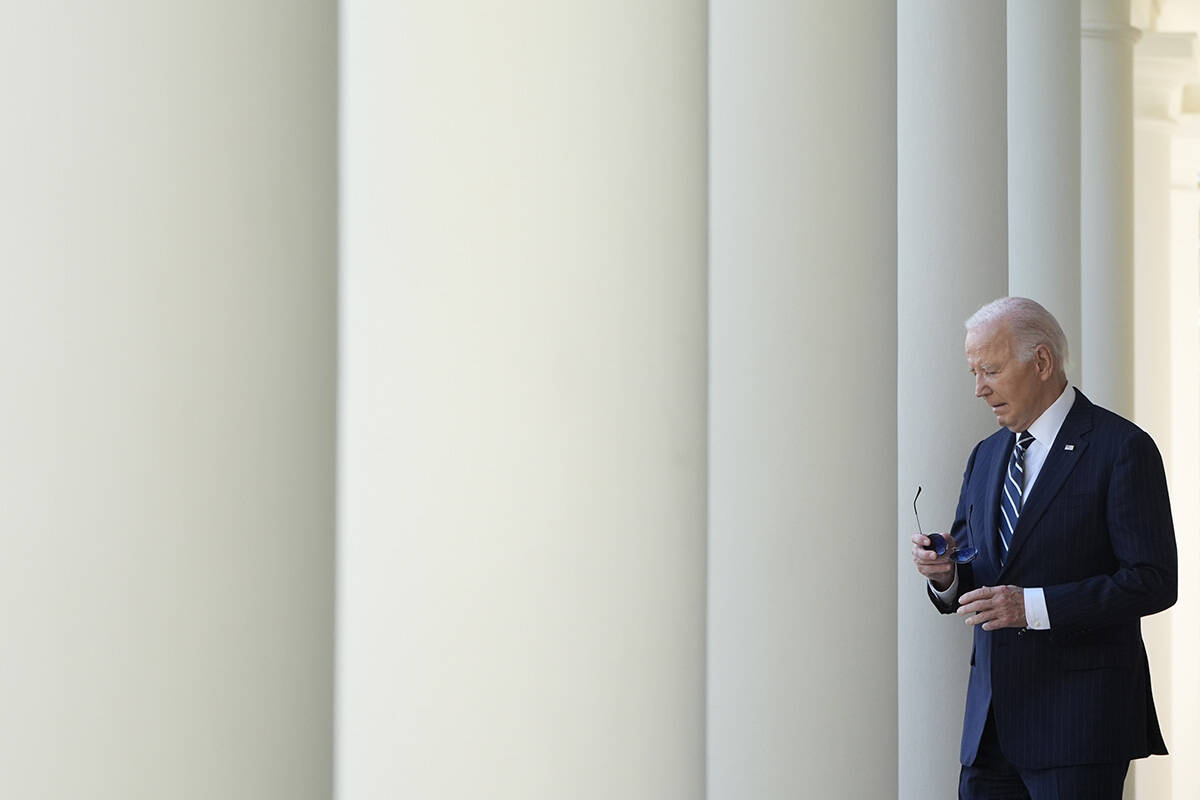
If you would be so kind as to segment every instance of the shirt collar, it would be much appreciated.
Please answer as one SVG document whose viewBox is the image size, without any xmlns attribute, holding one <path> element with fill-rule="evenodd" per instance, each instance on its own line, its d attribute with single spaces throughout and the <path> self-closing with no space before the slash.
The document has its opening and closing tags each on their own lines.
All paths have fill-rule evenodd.
<svg viewBox="0 0 1200 800">
<path fill-rule="evenodd" d="M 1034 436 L 1036 441 L 1040 442 L 1048 447 L 1052 445 L 1075 401 L 1076 395 L 1072 386 L 1068 383 L 1061 395 L 1029 426 L 1028 432 Z"/>
</svg>

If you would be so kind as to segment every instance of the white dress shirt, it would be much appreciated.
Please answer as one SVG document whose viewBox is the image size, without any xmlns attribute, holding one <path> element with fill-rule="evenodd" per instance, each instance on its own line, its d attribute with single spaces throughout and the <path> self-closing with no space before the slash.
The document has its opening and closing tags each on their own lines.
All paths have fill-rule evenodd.
<svg viewBox="0 0 1200 800">
<path fill-rule="evenodd" d="M 1026 504 L 1052 446 L 1075 400 L 1076 395 L 1069 383 L 1060 396 L 1029 427 L 1027 431 L 1035 437 L 1027 448 L 1024 458 L 1024 485 L 1022 489 L 1022 507 Z M 1044 630 L 1051 628 L 1043 588 L 1027 588 L 1023 589 L 1027 629 Z M 951 586 L 944 591 L 940 591 L 930 585 L 933 592 L 945 603 L 953 602 L 958 586 L 957 569 Z M 997 529 L 992 525 L 992 535 L 999 535 Z"/>
</svg>

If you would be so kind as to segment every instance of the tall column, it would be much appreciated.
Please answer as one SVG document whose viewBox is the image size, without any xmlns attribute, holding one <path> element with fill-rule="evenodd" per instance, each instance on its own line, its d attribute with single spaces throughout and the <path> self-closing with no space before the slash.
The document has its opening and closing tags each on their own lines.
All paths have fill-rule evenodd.
<svg viewBox="0 0 1200 800">
<path fill-rule="evenodd" d="M 1200 87 L 1189 87 L 1185 98 L 1190 100 L 1173 144 L 1171 211 L 1170 307 L 1171 428 L 1173 445 L 1168 466 L 1181 575 L 1200 573 L 1200 542 L 1192 533 L 1200 528 L 1200 495 L 1194 489 L 1200 485 L 1200 259 L 1196 250 L 1200 237 L 1200 113 Z M 1195 580 L 1181 580 L 1177 605 L 1172 609 L 1171 638 L 1172 675 L 1171 700 L 1173 711 L 1171 740 L 1172 798 L 1200 797 L 1200 684 L 1194 679 L 1195 665 L 1200 655 L 1200 627 L 1194 623 L 1200 615 L 1200 588 Z"/>
<path fill-rule="evenodd" d="M 1067 369 L 1071 383 L 1079 383 L 1080 301 L 1080 0 L 1007 0 L 1007 98 L 1009 295 L 1032 297 L 1051 310 L 1062 326 L 1073 349 Z"/>
<path fill-rule="evenodd" d="M 1129 417 L 1133 407 L 1133 87 L 1132 51 L 1141 32 L 1129 25 L 1129 0 L 1082 0 L 1081 85 L 1081 328 L 1080 358 L 1082 387 L 1092 400 Z"/>
<path fill-rule="evenodd" d="M 321 800 L 331 789 L 336 232 L 336 3 L 295 2 L 280 16 L 277 3 L 241 0 L 171 3 L 125 0 L 113 4 L 51 3 L 7 7 L 0 37 L 6 123 L 0 127 L 0 260 L 0 356 L 6 376 L 0 399 L 0 600 L 5 612 L 0 657 L 0 779 L 7 797 L 206 800 Z"/>
<path fill-rule="evenodd" d="M 1154 437 L 1170 470 L 1174 447 L 1172 425 L 1172 203 L 1172 149 L 1183 84 L 1197 75 L 1196 35 L 1174 33 L 1148 33 L 1135 47 L 1135 223 L 1134 316 L 1134 420 Z M 1173 738 L 1174 721 L 1172 653 L 1172 632 L 1174 609 L 1144 620 L 1143 627 L 1162 724 L 1169 743 Z M 1169 797 L 1173 759 L 1151 759 L 1138 763 L 1133 777 L 1138 797 Z"/>
<path fill-rule="evenodd" d="M 1169 468 L 1172 443 L 1170 427 L 1171 407 L 1170 344 L 1170 228 L 1171 222 L 1170 149 L 1174 124 L 1171 120 L 1140 117 L 1136 120 L 1135 167 L 1137 194 L 1135 221 L 1134 320 L 1134 403 L 1132 419 L 1153 436 Z M 1173 734 L 1171 648 L 1172 609 L 1142 620 L 1142 634 L 1147 648 L 1156 703 L 1163 731 L 1170 748 Z M 1137 788 L 1135 798 L 1169 798 L 1171 759 L 1152 758 L 1136 763 L 1129 782 Z"/>
<path fill-rule="evenodd" d="M 982 304 L 1007 293 L 1007 262 L 1005 120 L 1006 72 L 1005 5 L 997 3 L 961 3 L 954 0 L 903 0 L 898 7 L 898 236 L 898 381 L 896 427 L 899 446 L 896 520 L 898 569 L 899 797 L 946 797 L 954 793 L 971 643 L 970 631 L 958 618 L 940 616 L 926 598 L 925 583 L 912 566 L 909 539 L 916 527 L 911 499 L 921 485 L 921 521 L 927 530 L 946 530 L 951 522 L 966 460 L 974 444 L 995 430 L 994 417 L 976 397 L 965 366 L 963 321 Z"/>
<path fill-rule="evenodd" d="M 389 797 L 522 800 L 694 800 L 704 792 L 706 301 L 706 5 L 698 0 L 645 4 L 626 2 L 348 2 L 343 10 L 343 237 L 340 454 L 338 800 Z"/>
<path fill-rule="evenodd" d="M 886 79 L 895 67 L 895 7 L 881 0 L 850 0 L 817 15 L 803 4 L 742 0 L 710 2 L 711 279 L 709 471 L 708 796 L 711 800 L 780 797 L 892 796 L 896 789 L 895 617 L 888 611 L 895 596 L 894 545 L 895 427 L 886 407 L 895 390 L 895 90 Z"/>
<path fill-rule="evenodd" d="M 1196 34 L 1147 33 L 1136 46 L 1135 223 L 1134 318 L 1135 344 L 1134 379 L 1135 387 L 1135 420 L 1155 437 L 1169 462 L 1171 445 L 1170 425 L 1171 403 L 1170 382 L 1171 302 L 1172 141 L 1177 128 L 1182 86 L 1197 75 Z"/>
</svg>

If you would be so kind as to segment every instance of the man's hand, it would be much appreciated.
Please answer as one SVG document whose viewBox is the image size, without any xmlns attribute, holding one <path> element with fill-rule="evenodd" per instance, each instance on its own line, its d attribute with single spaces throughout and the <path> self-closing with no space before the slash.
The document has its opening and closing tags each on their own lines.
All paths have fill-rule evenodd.
<svg viewBox="0 0 1200 800">
<path fill-rule="evenodd" d="M 1027 624 L 1024 602 L 1023 588 L 1011 585 L 992 587 L 983 587 L 964 594 L 959 600 L 960 605 L 956 613 L 967 617 L 966 621 L 968 625 L 981 625 L 987 631 L 1010 627 L 1026 628 Z"/>
<path fill-rule="evenodd" d="M 938 591 L 944 591 L 952 585 L 956 568 L 948 555 L 938 556 L 931 550 L 925 548 L 930 546 L 930 538 L 918 533 L 912 535 L 911 540 L 913 544 L 912 553 L 914 563 L 919 573 L 926 577 Z M 955 542 L 949 534 L 945 534 L 947 545 L 947 552 L 954 552 Z"/>
</svg>

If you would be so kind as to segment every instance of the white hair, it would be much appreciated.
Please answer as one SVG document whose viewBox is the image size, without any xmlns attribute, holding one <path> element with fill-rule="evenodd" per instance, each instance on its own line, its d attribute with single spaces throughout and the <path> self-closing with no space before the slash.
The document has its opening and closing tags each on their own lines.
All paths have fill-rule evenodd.
<svg viewBox="0 0 1200 800">
<path fill-rule="evenodd" d="M 1002 297 L 984 305 L 966 320 L 965 326 L 968 331 L 998 322 L 1006 323 L 1013 337 L 1016 358 L 1021 362 L 1027 362 L 1032 359 L 1038 346 L 1045 345 L 1054 357 L 1058 371 L 1064 372 L 1069 359 L 1068 341 L 1060 325 L 1053 315 L 1033 299 L 1019 297 Z"/>
</svg>

